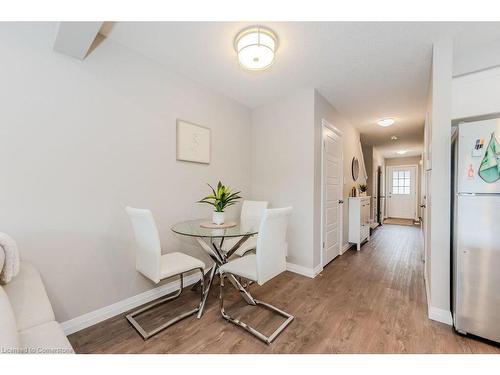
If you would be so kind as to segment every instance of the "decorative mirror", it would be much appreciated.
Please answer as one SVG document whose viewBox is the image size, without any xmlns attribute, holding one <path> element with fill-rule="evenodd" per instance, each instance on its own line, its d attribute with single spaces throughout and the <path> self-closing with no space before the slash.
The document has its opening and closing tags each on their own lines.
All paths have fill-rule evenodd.
<svg viewBox="0 0 500 375">
<path fill-rule="evenodd" d="M 359 174 L 359 162 L 357 158 L 353 156 L 351 168 L 352 176 L 352 177 L 354 181 L 357 181 Z"/>
</svg>

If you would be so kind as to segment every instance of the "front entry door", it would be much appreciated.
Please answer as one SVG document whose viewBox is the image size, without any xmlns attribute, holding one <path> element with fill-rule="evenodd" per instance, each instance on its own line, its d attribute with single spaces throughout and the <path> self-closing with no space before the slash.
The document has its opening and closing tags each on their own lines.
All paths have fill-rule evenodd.
<svg viewBox="0 0 500 375">
<path fill-rule="evenodd" d="M 416 219 L 416 166 L 392 166 L 387 168 L 387 177 L 388 195 L 387 199 L 388 211 L 387 216 L 393 218 L 397 218 Z"/>
<path fill-rule="evenodd" d="M 323 130 L 323 212 L 323 244 L 322 265 L 324 266 L 341 253 L 342 235 L 342 221 L 343 177 L 342 170 L 343 166 L 342 155 L 342 139 L 341 135 L 334 132 L 326 127 Z"/>
</svg>

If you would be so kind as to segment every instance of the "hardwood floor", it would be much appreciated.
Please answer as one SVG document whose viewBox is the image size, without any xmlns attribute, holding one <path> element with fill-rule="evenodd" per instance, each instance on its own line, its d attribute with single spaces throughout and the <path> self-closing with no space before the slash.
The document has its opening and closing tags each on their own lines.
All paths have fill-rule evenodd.
<svg viewBox="0 0 500 375">
<path fill-rule="evenodd" d="M 220 315 L 217 297 L 218 288 L 214 288 L 209 298 L 204 316 L 200 320 L 190 317 L 145 342 L 121 315 L 69 336 L 76 353 L 500 353 L 500 347 L 456 334 L 451 327 L 428 319 L 423 276 L 421 233 L 418 227 L 387 225 L 376 230 L 370 243 L 365 244 L 360 251 L 350 250 L 330 263 L 314 280 L 287 271 L 261 287 L 253 285 L 249 288 L 256 298 L 272 303 L 295 316 L 295 320 L 272 344 L 268 346 L 240 328 L 224 321 Z M 235 290 L 227 286 L 224 293 L 228 298 L 226 309 L 264 331 L 275 329 L 281 320 L 265 310 L 245 305 Z M 141 318 L 152 325 L 176 312 L 178 308 L 186 308 L 187 304 L 196 305 L 198 295 L 188 289 L 173 303 L 161 307 Z"/>
</svg>

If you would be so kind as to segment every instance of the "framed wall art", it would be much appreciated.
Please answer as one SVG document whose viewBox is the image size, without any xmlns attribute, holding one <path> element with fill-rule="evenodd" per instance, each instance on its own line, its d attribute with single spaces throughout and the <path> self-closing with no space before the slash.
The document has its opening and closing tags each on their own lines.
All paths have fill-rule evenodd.
<svg viewBox="0 0 500 375">
<path fill-rule="evenodd" d="M 176 144 L 176 156 L 177 160 L 185 161 L 208 164 L 210 163 L 210 145 L 211 137 L 209 128 L 178 119 L 176 126 Z"/>
</svg>

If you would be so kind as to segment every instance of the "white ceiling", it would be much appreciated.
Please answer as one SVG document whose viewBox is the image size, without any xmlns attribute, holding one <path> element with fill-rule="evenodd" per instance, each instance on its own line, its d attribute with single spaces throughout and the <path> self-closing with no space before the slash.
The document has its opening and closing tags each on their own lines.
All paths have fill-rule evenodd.
<svg viewBox="0 0 500 375">
<path fill-rule="evenodd" d="M 466 54 L 468 47 L 486 36 L 491 41 L 500 37 L 500 23 L 457 23 L 317 22 L 260 23 L 272 28 L 279 35 L 280 43 L 275 63 L 270 70 L 262 72 L 248 72 L 239 67 L 233 47 L 233 39 L 238 31 L 253 23 L 223 22 L 120 22 L 106 25 L 101 32 L 108 37 L 164 65 L 170 69 L 200 84 L 224 94 L 251 108 L 274 101 L 292 91 L 302 88 L 315 88 L 361 132 L 365 144 L 373 145 L 387 157 L 399 156 L 393 151 L 405 148 L 409 152 L 405 155 L 419 155 L 422 149 L 423 129 L 433 41 L 447 35 L 456 37 L 456 53 Z M 382 117 L 394 117 L 397 124 L 387 128 L 378 127 L 375 122 Z M 398 142 L 390 141 L 391 134 L 399 137 Z"/>
</svg>

